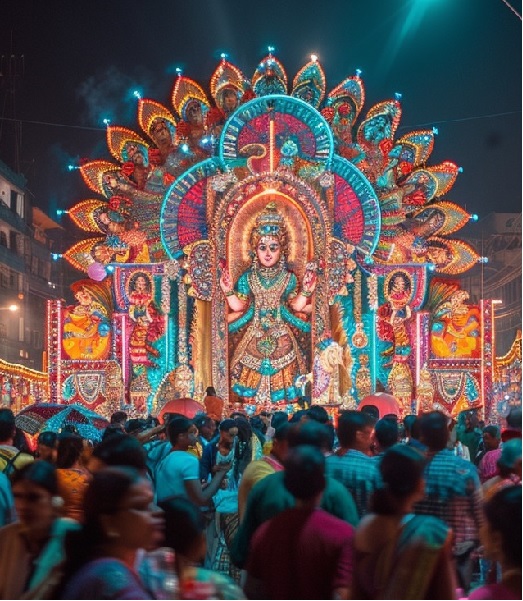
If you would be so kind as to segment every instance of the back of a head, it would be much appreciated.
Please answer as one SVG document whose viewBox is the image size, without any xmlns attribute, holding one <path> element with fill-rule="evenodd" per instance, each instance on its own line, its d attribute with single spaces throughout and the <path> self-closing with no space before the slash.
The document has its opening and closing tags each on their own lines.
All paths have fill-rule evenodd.
<svg viewBox="0 0 523 601">
<path fill-rule="evenodd" d="M 405 432 L 407 436 L 411 436 L 412 428 L 413 424 L 415 423 L 418 418 L 415 414 L 407 414 L 403 419 L 403 423 L 405 428 Z"/>
<path fill-rule="evenodd" d="M 488 434 L 492 437 L 498 440 L 500 439 L 501 435 L 500 428 L 496 425 L 488 425 L 482 428 L 483 435 L 484 434 Z"/>
<path fill-rule="evenodd" d="M 309 445 L 299 445 L 289 450 L 284 462 L 284 485 L 295 498 L 301 500 L 308 500 L 314 498 L 324 490 L 326 484 L 325 475 L 325 457 L 319 448 Z"/>
<path fill-rule="evenodd" d="M 11 485 L 13 488 L 18 481 L 28 481 L 46 490 L 53 496 L 57 494 L 58 488 L 56 469 L 54 465 L 46 461 L 34 461 L 15 471 L 11 477 Z"/>
<path fill-rule="evenodd" d="M 102 537 L 104 536 L 100 516 L 115 514 L 121 507 L 132 486 L 145 477 L 137 470 L 124 466 L 109 466 L 95 472 L 85 492 L 84 501 L 84 531 L 88 532 L 90 528 L 96 529 L 91 534 Z"/>
<path fill-rule="evenodd" d="M 147 425 L 147 421 L 142 418 L 132 418 L 125 422 L 125 432 L 132 435 L 136 435 L 146 429 Z"/>
<path fill-rule="evenodd" d="M 329 415 L 327 411 L 323 406 L 319 405 L 312 405 L 307 411 L 307 415 L 310 419 L 314 419 L 320 423 L 325 424 L 329 422 Z"/>
<path fill-rule="evenodd" d="M 176 554 L 189 555 L 191 548 L 205 530 L 206 524 L 204 516 L 200 508 L 185 497 L 173 497 L 159 503 L 160 508 L 164 511 L 165 527 L 165 535 L 164 544 L 174 550 Z"/>
<path fill-rule="evenodd" d="M 193 422 L 199 430 L 203 427 L 210 425 L 213 421 L 211 417 L 204 413 L 202 413 L 195 415 L 193 419 Z"/>
<path fill-rule="evenodd" d="M 405 444 L 397 443 L 385 452 L 379 467 L 384 487 L 378 489 L 373 496 L 372 505 L 372 511 L 382 515 L 395 514 L 403 499 L 407 498 L 418 490 L 423 477 L 423 472 L 426 461 L 424 456 L 417 450 Z"/>
<path fill-rule="evenodd" d="M 102 440 L 105 440 L 107 438 L 117 436 L 126 436 L 127 434 L 121 426 L 117 424 L 109 424 L 104 430 L 102 436 Z"/>
<path fill-rule="evenodd" d="M 427 446 L 430 451 L 440 451 L 446 447 L 449 435 L 448 424 L 448 418 L 442 411 L 432 411 L 422 415 L 419 419 L 419 429 L 421 442 Z"/>
<path fill-rule="evenodd" d="M 108 437 L 103 440 L 93 449 L 92 456 L 100 460 L 106 466 L 126 466 L 142 472 L 146 470 L 146 453 L 141 443 L 135 437 L 122 433 L 121 435 Z"/>
<path fill-rule="evenodd" d="M 380 418 L 380 414 L 379 409 L 376 405 L 370 404 L 361 406 L 360 411 L 369 415 L 376 421 Z"/>
<path fill-rule="evenodd" d="M 375 437 L 382 451 L 391 447 L 398 442 L 398 423 L 388 418 L 381 418 L 375 425 Z"/>
<path fill-rule="evenodd" d="M 512 407 L 506 417 L 506 422 L 508 427 L 521 430 L 522 428 L 522 411 L 521 407 Z"/>
<path fill-rule="evenodd" d="M 497 462 L 498 470 L 503 477 L 506 477 L 515 472 L 515 470 L 522 461 L 522 438 L 513 438 L 503 443 L 500 457 Z"/>
<path fill-rule="evenodd" d="M 190 419 L 183 417 L 176 417 L 169 420 L 167 424 L 167 433 L 169 440 L 172 445 L 176 444 L 179 434 L 188 432 L 192 424 Z"/>
<path fill-rule="evenodd" d="M 368 413 L 361 410 L 344 410 L 339 413 L 337 432 L 339 443 L 344 448 L 350 448 L 355 444 L 357 432 L 369 427 L 373 427 L 375 423 L 374 418 Z"/>
<path fill-rule="evenodd" d="M 271 426 L 275 429 L 277 429 L 280 424 L 287 423 L 289 422 L 289 417 L 287 413 L 283 411 L 277 411 L 272 415 L 271 422 Z"/>
<path fill-rule="evenodd" d="M 37 441 L 38 444 L 51 448 L 55 448 L 57 441 L 58 436 L 56 432 L 50 431 L 44 431 L 39 434 Z"/>
<path fill-rule="evenodd" d="M 306 421 L 290 424 L 290 428 L 287 439 L 288 439 L 289 449 L 301 445 L 309 445 L 325 451 L 330 448 L 332 436 L 327 426 L 314 420 L 306 420 Z"/>
<path fill-rule="evenodd" d="M 0 443 L 4 442 L 14 436 L 15 430 L 16 429 L 15 422 L 15 418 L 14 414 L 11 409 L 7 408 L 0 408 Z"/>
<path fill-rule="evenodd" d="M 110 424 L 114 424 L 125 425 L 126 421 L 127 421 L 128 417 L 127 413 L 124 411 L 118 410 L 111 414 L 110 419 Z"/>
<path fill-rule="evenodd" d="M 291 429 L 291 425 L 288 421 L 284 423 L 280 423 L 274 430 L 273 440 L 282 441 L 288 440 L 289 433 Z"/>
<path fill-rule="evenodd" d="M 512 567 L 521 568 L 522 558 L 522 489 L 521 485 L 512 485 L 504 488 L 499 491 L 485 504 L 484 509 L 486 518 L 492 530 L 501 534 L 501 548 L 508 566 Z"/>
<path fill-rule="evenodd" d="M 84 450 L 84 445 L 83 438 L 77 434 L 67 433 L 61 433 L 58 437 L 56 464 L 57 468 L 64 469 L 70 469 L 79 460 Z"/>
<path fill-rule="evenodd" d="M 302 419 L 302 418 L 307 416 L 308 410 L 304 409 L 298 409 L 298 410 L 294 412 L 291 416 L 289 420 L 292 423 L 299 423 Z"/>
</svg>

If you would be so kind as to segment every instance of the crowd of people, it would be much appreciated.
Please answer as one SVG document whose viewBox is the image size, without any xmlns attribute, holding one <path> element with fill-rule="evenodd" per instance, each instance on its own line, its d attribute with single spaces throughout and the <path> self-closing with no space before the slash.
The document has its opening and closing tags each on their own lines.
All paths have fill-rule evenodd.
<svg viewBox="0 0 523 601">
<path fill-rule="evenodd" d="M 240 410 L 222 417 L 201 412 L 191 419 L 181 414 L 164 414 L 162 423 L 154 419 L 129 419 L 123 410 L 113 414 L 100 442 L 92 444 L 70 426 L 59 432 L 41 431 L 34 452 L 26 448 L 10 408 L 0 408 L 0 599 L 521 599 L 521 408 L 513 408 L 506 417 L 506 425 L 480 424 L 475 413 L 467 410 L 456 420 L 442 411 L 405 416 L 381 415 L 375 406 L 340 411 L 334 420 L 323 407 L 314 405 L 290 415 L 283 411 L 266 412 L 250 417 Z"/>
</svg>

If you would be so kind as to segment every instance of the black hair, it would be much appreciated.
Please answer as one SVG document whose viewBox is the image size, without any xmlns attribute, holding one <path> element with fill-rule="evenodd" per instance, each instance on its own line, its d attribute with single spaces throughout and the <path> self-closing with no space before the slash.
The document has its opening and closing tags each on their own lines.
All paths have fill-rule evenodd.
<svg viewBox="0 0 523 601">
<path fill-rule="evenodd" d="M 219 431 L 221 432 L 230 430 L 232 428 L 238 427 L 237 423 L 236 423 L 235 419 L 231 418 L 227 418 L 223 420 L 222 420 L 219 425 Z"/>
<path fill-rule="evenodd" d="M 169 420 L 167 424 L 167 433 L 169 440 L 172 445 L 176 444 L 179 434 L 188 432 L 191 426 L 191 420 L 186 417 L 176 417 Z"/>
<path fill-rule="evenodd" d="M 283 441 L 288 439 L 289 432 L 291 428 L 291 424 L 287 422 L 286 422 L 277 426 L 275 429 L 273 438 L 274 440 Z"/>
<path fill-rule="evenodd" d="M 56 444 L 58 436 L 56 432 L 48 431 L 44 431 L 39 434 L 37 439 L 37 443 L 51 448 L 54 448 Z"/>
<path fill-rule="evenodd" d="M 56 469 L 54 465 L 46 461 L 35 461 L 23 466 L 20 470 L 15 470 L 11 477 L 11 488 L 18 482 L 23 481 L 28 481 L 46 490 L 53 496 L 58 494 L 58 484 L 57 480 Z"/>
<path fill-rule="evenodd" d="M 84 449 L 84 445 L 82 437 L 71 433 L 61 433 L 58 437 L 56 464 L 56 468 L 69 469 L 78 461 L 82 454 Z"/>
<path fill-rule="evenodd" d="M 384 450 L 389 448 L 398 442 L 398 425 L 396 421 L 384 417 L 376 422 L 375 427 L 375 437 L 380 447 Z"/>
<path fill-rule="evenodd" d="M 448 418 L 442 411 L 432 411 L 421 415 L 419 421 L 420 441 L 427 446 L 432 451 L 439 451 L 446 448 L 449 436 L 448 425 Z"/>
<path fill-rule="evenodd" d="M 522 489 L 521 485 L 512 485 L 502 489 L 495 494 L 485 503 L 484 508 L 485 515 L 490 526 L 493 530 L 499 532 L 502 540 L 501 545 L 505 558 L 510 566 L 521 567 L 522 559 Z"/>
<path fill-rule="evenodd" d="M 374 421 L 378 420 L 380 416 L 379 408 L 375 405 L 371 404 L 366 404 L 368 405 L 363 405 L 359 410 L 359 411 L 367 414 L 373 417 Z"/>
<path fill-rule="evenodd" d="M 346 448 L 352 447 L 356 440 L 356 433 L 368 427 L 373 427 L 375 423 L 374 418 L 367 412 L 362 411 L 365 407 L 360 410 L 344 410 L 340 412 L 338 419 L 338 425 L 337 429 L 338 439 L 341 447 Z"/>
<path fill-rule="evenodd" d="M 174 550 L 176 554 L 188 555 L 195 541 L 204 531 L 206 527 L 206 523 L 204 515 L 199 507 L 185 497 L 179 496 L 175 496 L 158 503 L 159 507 L 164 511 L 165 527 L 165 531 L 164 544 Z"/>
<path fill-rule="evenodd" d="M 102 523 L 102 516 L 115 514 L 121 507 L 131 487 L 145 477 L 138 471 L 128 467 L 120 466 L 111 466 L 94 473 L 85 493 L 83 502 L 84 516 L 82 527 L 78 530 L 74 530 L 67 533 L 65 541 L 65 560 L 63 572 L 64 576 L 53 593 L 53 598 L 59 599 L 69 579 L 85 564 L 98 556 L 103 545 L 107 540 L 107 534 Z"/>
<path fill-rule="evenodd" d="M 323 406 L 319 405 L 312 405 L 307 411 L 307 415 L 310 419 L 314 419 L 320 423 L 325 424 L 330 421 L 329 415 L 327 411 Z"/>
<path fill-rule="evenodd" d="M 522 428 L 522 411 L 521 407 L 511 407 L 511 408 L 506 416 L 506 422 L 508 427 L 521 430 Z"/>
<path fill-rule="evenodd" d="M 289 417 L 287 413 L 283 411 L 277 411 L 272 415 L 271 422 L 271 426 L 275 429 L 277 429 L 279 425 L 285 423 L 289 423 Z"/>
<path fill-rule="evenodd" d="M 379 466 L 383 485 L 374 492 L 371 502 L 371 511 L 383 515 L 398 514 L 401 503 L 415 491 L 423 477 L 423 473 L 426 461 L 424 455 L 412 447 L 401 443 L 397 443 L 385 452 Z"/>
<path fill-rule="evenodd" d="M 325 473 L 325 457 L 318 447 L 310 445 L 299 445 L 290 449 L 284 461 L 284 484 L 287 489 L 296 499 L 305 500 L 312 499 L 324 490 L 326 484 Z"/>
<path fill-rule="evenodd" d="M 113 424 L 125 424 L 128 418 L 128 416 L 126 412 L 121 410 L 116 410 L 118 411 L 113 412 L 110 417 L 110 423 Z"/>
<path fill-rule="evenodd" d="M 499 427 L 491 424 L 484 427 L 482 431 L 484 433 L 486 433 L 495 438 L 499 440 L 501 435 Z"/>
<path fill-rule="evenodd" d="M 310 445 L 325 451 L 330 449 L 332 437 L 327 425 L 318 422 L 314 420 L 309 420 L 295 424 L 292 424 L 288 433 L 288 440 L 289 448 L 293 448 L 302 445 Z"/>
<path fill-rule="evenodd" d="M 121 432 L 121 435 L 115 435 L 105 438 L 93 449 L 92 456 L 100 460 L 107 466 L 127 466 L 143 472 L 147 469 L 146 458 L 146 453 L 141 443 L 135 437 Z"/>
<path fill-rule="evenodd" d="M 8 408 L 0 408 L 0 443 L 14 436 L 16 428 L 15 423 L 15 418 L 14 414 L 12 410 Z"/>
<path fill-rule="evenodd" d="M 102 441 L 108 438 L 118 436 L 127 436 L 126 432 L 121 428 L 121 426 L 115 423 L 116 424 L 109 424 L 104 430 L 102 434 Z"/>
</svg>

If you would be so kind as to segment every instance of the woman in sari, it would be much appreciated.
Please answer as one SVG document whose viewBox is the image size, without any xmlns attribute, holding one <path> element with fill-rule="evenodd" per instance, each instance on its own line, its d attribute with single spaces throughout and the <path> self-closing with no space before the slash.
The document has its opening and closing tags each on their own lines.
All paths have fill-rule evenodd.
<svg viewBox="0 0 523 601">
<path fill-rule="evenodd" d="M 353 589 L 353 599 L 455 599 L 456 587 L 451 555 L 451 532 L 442 521 L 432 516 L 417 516 L 412 513 L 414 503 L 422 498 L 424 493 L 424 483 L 423 476 L 424 458 L 418 451 L 403 444 L 396 444 L 384 454 L 380 467 L 383 486 L 374 493 L 370 513 L 365 516 L 357 527 L 354 542 L 355 563 Z"/>
</svg>

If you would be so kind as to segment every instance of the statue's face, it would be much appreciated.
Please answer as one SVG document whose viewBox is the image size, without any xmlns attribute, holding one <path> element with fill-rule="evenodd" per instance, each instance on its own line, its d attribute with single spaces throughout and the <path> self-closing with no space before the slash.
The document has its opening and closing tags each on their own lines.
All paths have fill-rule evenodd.
<svg viewBox="0 0 523 601">
<path fill-rule="evenodd" d="M 81 288 L 74 295 L 79 304 L 83 306 L 87 306 L 91 304 L 93 299 L 91 295 L 85 288 Z"/>
<path fill-rule="evenodd" d="M 265 236 L 260 239 L 256 248 L 258 259 L 260 264 L 265 267 L 271 267 L 277 264 L 280 259 L 281 251 L 280 241 L 275 237 L 269 236 Z"/>
<path fill-rule="evenodd" d="M 172 142 L 171 133 L 164 119 L 159 118 L 155 121 L 151 127 L 150 134 L 154 142 L 158 145 Z"/>
</svg>

